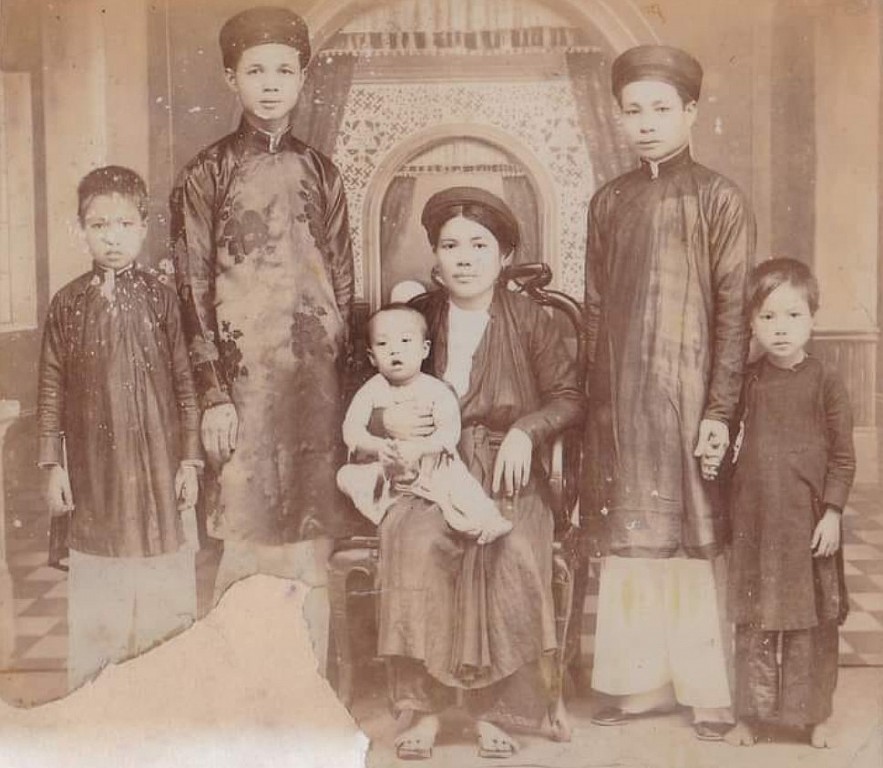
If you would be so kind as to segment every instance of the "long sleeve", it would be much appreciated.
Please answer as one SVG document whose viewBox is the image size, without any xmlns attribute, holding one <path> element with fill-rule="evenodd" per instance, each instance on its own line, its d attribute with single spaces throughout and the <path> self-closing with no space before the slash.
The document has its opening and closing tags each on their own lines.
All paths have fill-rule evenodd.
<svg viewBox="0 0 883 768">
<path fill-rule="evenodd" d="M 354 265 L 346 199 L 340 174 L 332 164 L 327 163 L 325 225 L 327 236 L 327 248 L 336 303 L 341 313 L 346 334 L 345 345 L 347 359 L 350 355 L 351 318 L 354 295 Z"/>
<path fill-rule="evenodd" d="M 856 459 L 853 441 L 853 419 L 851 406 L 846 388 L 838 375 L 832 371 L 826 371 L 823 393 L 828 454 L 823 496 L 823 502 L 842 510 L 846 505 L 856 470 Z"/>
<path fill-rule="evenodd" d="M 590 203 L 587 220 L 587 235 L 585 265 L 584 317 L 586 326 L 587 360 L 589 367 L 593 365 L 595 358 L 595 351 L 597 346 L 602 296 L 602 277 L 604 250 L 600 223 L 598 217 L 598 209 L 600 205 L 600 198 L 596 195 Z"/>
<path fill-rule="evenodd" d="M 578 387 L 578 378 L 574 356 L 569 353 L 551 318 L 538 306 L 532 316 L 529 344 L 529 352 L 533 373 L 536 380 L 541 403 L 538 409 L 516 420 L 512 426 L 527 433 L 535 447 L 567 428 L 581 424 L 585 414 L 585 397 Z"/>
<path fill-rule="evenodd" d="M 61 315 L 62 310 L 58 296 L 52 301 L 44 328 L 39 369 L 38 400 L 38 428 L 39 432 L 38 465 L 45 466 L 56 464 L 63 465 L 63 432 L 64 428 L 66 353 Z"/>
<path fill-rule="evenodd" d="M 172 294 L 169 298 L 166 314 L 166 331 L 170 350 L 173 384 L 178 411 L 181 440 L 180 451 L 180 460 L 190 462 L 201 462 L 201 447 L 199 430 L 200 416 L 187 347 L 183 332 L 178 302 Z"/>
<path fill-rule="evenodd" d="M 218 326 L 214 303 L 215 246 L 213 232 L 213 199 L 216 192 L 216 181 L 211 174 L 207 161 L 195 165 L 185 172 L 172 192 L 170 200 L 172 252 L 174 258 L 183 330 L 187 341 L 195 385 L 203 408 L 231 401 L 226 385 L 220 372 L 218 346 Z"/>
<path fill-rule="evenodd" d="M 749 337 L 747 311 L 747 279 L 753 265 L 756 237 L 754 219 L 746 200 L 736 188 L 727 188 L 714 194 L 714 204 L 710 215 L 709 240 L 714 308 L 712 366 L 710 385 L 703 417 L 728 423 L 733 417 L 738 404 L 748 349 Z"/>
</svg>

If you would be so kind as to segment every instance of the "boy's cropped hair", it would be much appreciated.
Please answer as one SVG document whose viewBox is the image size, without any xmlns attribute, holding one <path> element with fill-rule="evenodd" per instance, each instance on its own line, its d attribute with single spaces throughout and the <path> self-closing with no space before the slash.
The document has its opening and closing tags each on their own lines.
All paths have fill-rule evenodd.
<svg viewBox="0 0 883 768">
<path fill-rule="evenodd" d="M 308 28 L 303 18 L 286 8 L 275 6 L 261 6 L 245 10 L 230 18 L 223 26 L 219 35 L 219 44 L 225 69 L 235 70 L 243 52 L 250 47 L 270 43 L 285 44 L 298 50 L 301 69 L 305 70 L 310 59 L 311 53 Z"/>
<path fill-rule="evenodd" d="M 129 199 L 135 204 L 143 220 L 147 218 L 148 212 L 148 196 L 146 184 L 139 174 L 127 167 L 112 165 L 93 170 L 80 181 L 77 191 L 78 197 L 78 216 L 80 223 L 84 224 L 85 214 L 90 204 L 96 197 L 116 194 Z"/>
<path fill-rule="evenodd" d="M 382 314 L 395 311 L 399 311 L 408 313 L 419 319 L 420 327 L 425 340 L 428 334 L 428 324 L 423 314 L 414 307 L 406 303 L 400 302 L 393 302 L 382 306 L 371 314 L 368 318 L 366 323 L 367 337 L 370 345 L 372 338 L 375 319 Z"/>
<path fill-rule="evenodd" d="M 804 262 L 790 258 L 774 258 L 763 262 L 754 269 L 749 279 L 749 317 L 753 317 L 770 294 L 783 284 L 789 284 L 804 292 L 810 311 L 814 315 L 819 308 L 820 292 L 817 280 L 810 269 Z"/>
</svg>

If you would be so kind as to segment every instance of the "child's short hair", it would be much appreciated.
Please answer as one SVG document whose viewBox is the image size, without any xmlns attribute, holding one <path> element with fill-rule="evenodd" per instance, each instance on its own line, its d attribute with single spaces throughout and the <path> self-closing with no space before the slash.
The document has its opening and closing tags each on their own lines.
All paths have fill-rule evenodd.
<svg viewBox="0 0 883 768">
<path fill-rule="evenodd" d="M 424 316 L 420 311 L 406 303 L 395 302 L 384 305 L 370 315 L 366 324 L 366 328 L 369 345 L 372 341 L 373 329 L 375 323 L 375 319 L 382 314 L 398 311 L 407 313 L 412 315 L 418 319 L 418 324 L 424 339 L 426 339 L 428 332 L 428 325 Z"/>
<path fill-rule="evenodd" d="M 749 316 L 753 317 L 759 310 L 769 295 L 780 286 L 787 283 L 804 292 L 810 311 L 814 315 L 819 308 L 820 292 L 817 280 L 808 266 L 799 260 L 788 258 L 773 258 L 763 262 L 752 271 L 749 280 Z"/>
<path fill-rule="evenodd" d="M 137 172 L 125 167 L 112 165 L 93 170 L 80 181 L 77 191 L 78 195 L 78 219 L 83 225 L 88 207 L 96 197 L 116 194 L 129 199 L 135 204 L 143 220 L 147 218 L 148 212 L 148 195 L 145 182 Z"/>
</svg>

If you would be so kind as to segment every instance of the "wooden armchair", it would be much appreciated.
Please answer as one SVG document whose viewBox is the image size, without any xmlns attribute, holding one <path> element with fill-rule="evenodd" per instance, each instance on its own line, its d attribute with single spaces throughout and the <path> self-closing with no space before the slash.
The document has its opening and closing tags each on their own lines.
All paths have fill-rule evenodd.
<svg viewBox="0 0 883 768">
<path fill-rule="evenodd" d="M 580 480 L 582 429 L 577 428 L 560 435 L 554 442 L 550 478 L 556 522 L 553 550 L 553 587 L 558 645 L 552 680 L 553 693 L 557 702 L 550 714 L 554 732 L 563 740 L 569 740 L 570 735 L 563 706 L 563 687 L 565 668 L 578 648 L 579 622 L 587 575 L 587 559 L 579 527 L 574 525 Z M 367 586 L 367 592 L 375 592 L 380 540 L 374 535 L 352 537 L 339 541 L 329 561 L 329 595 L 331 611 L 331 632 L 334 648 L 329 660 L 336 664 L 337 694 L 348 707 L 353 698 L 353 653 L 351 616 L 348 607 L 354 581 Z M 552 278 L 551 268 L 542 262 L 509 267 L 504 274 L 510 290 L 523 293 L 539 303 L 563 314 L 569 322 L 580 373 L 580 388 L 584 384 L 586 336 L 580 303 L 565 294 L 548 288 Z"/>
</svg>

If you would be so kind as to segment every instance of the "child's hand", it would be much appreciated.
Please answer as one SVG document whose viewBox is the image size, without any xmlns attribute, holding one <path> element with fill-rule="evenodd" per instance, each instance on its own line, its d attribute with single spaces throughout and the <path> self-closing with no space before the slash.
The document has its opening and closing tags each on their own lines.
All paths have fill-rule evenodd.
<svg viewBox="0 0 883 768">
<path fill-rule="evenodd" d="M 384 467 L 395 466 L 399 465 L 402 460 L 400 455 L 397 441 L 387 438 L 379 438 L 376 446 L 378 459 Z"/>
<path fill-rule="evenodd" d="M 59 465 L 54 465 L 48 469 L 48 478 L 46 492 L 46 499 L 51 516 L 56 517 L 62 516 L 74 509 L 73 498 L 70 483 L 69 475 L 66 469 Z"/>
<path fill-rule="evenodd" d="M 815 528 L 811 543 L 811 548 L 814 557 L 827 557 L 835 554 L 840 547 L 841 532 L 840 519 L 840 514 L 834 510 L 828 509 Z"/>
<path fill-rule="evenodd" d="M 238 435 L 238 417 L 235 407 L 229 403 L 209 407 L 203 414 L 201 422 L 201 438 L 203 446 L 209 459 L 213 466 L 219 467 L 230 459 L 235 449 Z"/>
<path fill-rule="evenodd" d="M 722 461 L 720 456 L 706 454 L 700 457 L 700 466 L 702 478 L 707 481 L 714 481 L 717 477 Z"/>
<path fill-rule="evenodd" d="M 176 497 L 178 501 L 177 507 L 180 510 L 195 506 L 198 495 L 198 478 L 196 466 L 181 464 L 176 472 L 174 484 Z"/>
</svg>

